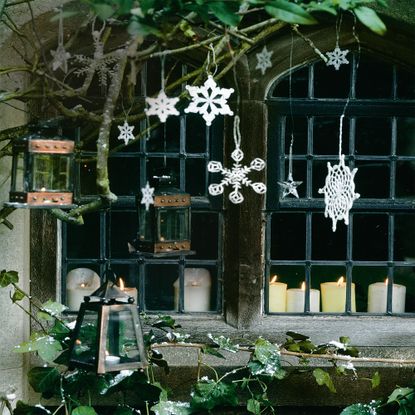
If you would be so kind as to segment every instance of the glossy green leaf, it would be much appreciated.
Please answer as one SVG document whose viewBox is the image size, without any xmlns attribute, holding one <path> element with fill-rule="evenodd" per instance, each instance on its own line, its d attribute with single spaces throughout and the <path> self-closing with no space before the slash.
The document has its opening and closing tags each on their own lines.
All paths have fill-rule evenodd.
<svg viewBox="0 0 415 415">
<path fill-rule="evenodd" d="M 212 380 L 205 380 L 196 383 L 193 389 L 191 404 L 191 408 L 198 409 L 212 410 L 214 408 L 222 405 L 227 406 L 238 406 L 238 399 L 236 395 L 236 385 L 222 382 L 217 383 Z"/>
<path fill-rule="evenodd" d="M 259 401 L 255 399 L 249 399 L 247 402 L 247 408 L 248 412 L 250 412 L 256 415 L 260 415 L 261 413 L 261 405 Z"/>
<path fill-rule="evenodd" d="M 413 388 L 403 387 L 397 387 L 389 396 L 387 402 L 388 404 L 394 402 L 399 402 L 400 399 L 405 396 L 415 392 L 415 390 Z"/>
<path fill-rule="evenodd" d="M 163 316 L 159 316 L 157 321 L 152 324 L 152 327 L 161 328 L 169 328 L 173 329 L 178 327 L 176 324 L 175 320 L 170 316 L 166 315 L 161 315 Z"/>
<path fill-rule="evenodd" d="M 361 6 L 354 9 L 354 12 L 360 22 L 366 26 L 374 32 L 380 35 L 385 34 L 387 29 L 385 25 L 374 10 L 368 7 Z"/>
<path fill-rule="evenodd" d="M 207 354 L 209 354 L 222 359 L 225 359 L 225 355 L 224 357 L 218 350 L 218 348 L 212 347 L 208 345 L 203 345 L 205 346 L 201 349 L 202 353 Z"/>
<path fill-rule="evenodd" d="M 297 333 L 292 331 L 288 331 L 287 333 L 286 331 L 286 335 L 292 338 L 292 339 L 301 341 L 304 340 L 308 340 L 309 338 L 310 337 L 299 333 Z"/>
<path fill-rule="evenodd" d="M 132 409 L 128 407 L 122 406 L 118 406 L 115 411 L 113 415 L 135 415 L 136 412 Z"/>
<path fill-rule="evenodd" d="M 191 414 L 190 404 L 187 402 L 164 401 L 160 401 L 159 403 L 151 407 L 151 410 L 154 411 L 155 415 L 187 415 Z"/>
<path fill-rule="evenodd" d="M 265 7 L 265 11 L 272 16 L 283 21 L 288 23 L 310 25 L 316 24 L 317 20 L 309 13 L 305 9 L 299 5 L 286 0 L 271 0 Z"/>
<path fill-rule="evenodd" d="M 222 22 L 227 25 L 232 26 L 237 26 L 241 20 L 241 16 L 237 14 L 239 7 L 239 3 L 235 1 L 212 1 L 208 3 L 209 10 Z"/>
<path fill-rule="evenodd" d="M 208 336 L 213 342 L 219 346 L 219 348 L 230 352 L 235 353 L 239 350 L 239 346 L 238 344 L 234 344 L 230 339 L 223 336 L 224 335 L 218 336 L 213 336 L 213 335 L 209 333 Z"/>
<path fill-rule="evenodd" d="M 114 15 L 115 11 L 115 9 L 111 6 L 110 5 L 101 3 L 102 4 L 93 4 L 92 7 L 93 10 L 96 15 L 103 20 L 105 20 L 109 18 Z"/>
<path fill-rule="evenodd" d="M 72 411 L 71 415 L 98 415 L 94 408 L 89 406 L 79 406 Z"/>
<path fill-rule="evenodd" d="M 41 393 L 43 397 L 47 399 L 51 398 L 54 394 L 59 392 L 60 379 L 60 375 L 59 371 L 55 368 L 49 367 L 33 367 L 28 373 L 28 377 L 29 383 L 35 392 Z"/>
<path fill-rule="evenodd" d="M 59 341 L 56 340 L 51 336 L 38 333 L 33 333 L 29 341 L 22 343 L 14 347 L 13 351 L 17 353 L 37 352 L 41 358 L 47 362 L 52 363 L 57 357 L 62 350 L 62 347 Z"/>
<path fill-rule="evenodd" d="M 340 415 L 372 415 L 378 413 L 373 411 L 375 407 L 376 409 L 377 405 L 375 406 L 371 404 L 365 404 L 357 403 L 359 404 L 354 404 L 347 407 L 342 411 Z"/>
<path fill-rule="evenodd" d="M 23 300 L 26 296 L 22 291 L 17 288 L 16 287 L 12 297 L 12 301 L 15 302 Z"/>
<path fill-rule="evenodd" d="M 380 384 L 381 380 L 381 376 L 380 376 L 379 372 L 375 372 L 371 380 L 372 389 L 373 389 L 377 388 Z"/>
<path fill-rule="evenodd" d="M 42 309 L 47 313 L 48 313 L 52 316 L 57 316 L 67 308 L 65 305 L 49 300 L 42 305 Z"/>
<path fill-rule="evenodd" d="M 50 411 L 47 410 L 39 404 L 35 406 L 28 405 L 22 402 L 23 401 L 18 401 L 16 405 L 16 407 L 13 412 L 13 415 L 50 415 Z"/>
<path fill-rule="evenodd" d="M 336 393 L 336 390 L 332 381 L 330 374 L 324 370 L 319 368 L 313 370 L 313 376 L 315 377 L 316 381 L 320 386 L 325 385 L 331 392 Z"/>
<path fill-rule="evenodd" d="M 11 284 L 16 283 L 18 283 L 19 280 L 17 271 L 10 271 L 2 270 L 0 273 L 0 287 L 6 287 Z M 0 102 L 1 100 L 1 95 L 0 97 Z"/>
</svg>

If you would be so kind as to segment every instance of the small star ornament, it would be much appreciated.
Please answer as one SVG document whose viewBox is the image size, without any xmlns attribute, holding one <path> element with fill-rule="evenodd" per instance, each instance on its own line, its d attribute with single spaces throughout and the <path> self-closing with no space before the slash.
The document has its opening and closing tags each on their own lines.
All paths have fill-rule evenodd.
<svg viewBox="0 0 415 415">
<path fill-rule="evenodd" d="M 328 52 L 326 53 L 328 60 L 326 63 L 327 66 L 334 66 L 336 70 L 340 70 L 339 69 L 342 64 L 349 64 L 349 62 L 346 58 L 346 54 L 350 51 L 346 49 L 345 50 L 341 50 L 338 45 L 337 45 L 333 51 L 332 52 Z"/>
<path fill-rule="evenodd" d="M 146 211 L 148 211 L 151 204 L 154 204 L 154 200 L 153 196 L 154 192 L 155 189 L 149 186 L 149 182 L 147 182 L 145 187 L 141 189 L 142 193 L 142 198 L 140 203 L 145 205 Z"/>
<path fill-rule="evenodd" d="M 302 184 L 302 181 L 294 181 L 292 175 L 293 174 L 289 174 L 286 181 L 279 181 L 277 182 L 279 186 L 281 186 L 282 190 L 283 190 L 282 194 L 282 198 L 284 198 L 289 195 L 291 194 L 297 198 L 299 198 L 299 193 L 298 195 L 297 187 Z"/>
<path fill-rule="evenodd" d="M 215 117 L 220 114 L 223 115 L 234 115 L 226 101 L 235 90 L 232 88 L 219 88 L 211 75 L 209 75 L 203 86 L 191 86 L 187 85 L 186 87 L 192 99 L 189 105 L 184 111 L 186 113 L 198 113 L 202 115 L 205 121 L 207 126 L 210 126 Z"/>
<path fill-rule="evenodd" d="M 152 98 L 148 97 L 146 99 L 146 103 L 150 106 L 145 111 L 147 115 L 157 115 L 162 123 L 166 122 L 169 115 L 173 115 L 177 116 L 180 115 L 179 111 L 175 107 L 180 98 L 170 98 L 166 95 L 164 90 L 161 90 L 156 98 Z"/>
<path fill-rule="evenodd" d="M 60 67 L 67 74 L 68 68 L 68 61 L 72 55 L 68 52 L 67 52 L 64 46 L 63 18 L 63 11 L 61 8 L 60 11 L 59 18 L 58 45 L 56 50 L 51 50 L 50 52 L 53 58 L 52 63 L 52 70 L 55 71 Z"/>
<path fill-rule="evenodd" d="M 256 54 L 257 62 L 255 69 L 259 69 L 260 70 L 262 75 L 264 75 L 267 69 L 268 68 L 272 67 L 271 58 L 273 51 L 268 51 L 265 45 L 261 52 Z"/>
<path fill-rule="evenodd" d="M 120 140 L 124 140 L 125 145 L 128 145 L 129 141 L 134 139 L 135 138 L 132 132 L 133 132 L 134 126 L 130 126 L 127 121 L 128 120 L 125 120 L 123 125 L 122 126 L 118 126 L 118 128 L 120 132 L 118 138 Z"/>
</svg>

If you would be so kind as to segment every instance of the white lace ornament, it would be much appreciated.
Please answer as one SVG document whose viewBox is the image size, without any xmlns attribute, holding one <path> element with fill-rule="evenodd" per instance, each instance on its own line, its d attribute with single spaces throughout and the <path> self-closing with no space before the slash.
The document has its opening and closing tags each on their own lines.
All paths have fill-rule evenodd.
<svg viewBox="0 0 415 415">
<path fill-rule="evenodd" d="M 235 90 L 232 88 L 222 88 L 218 87 L 212 75 L 208 75 L 208 78 L 202 87 L 185 85 L 192 99 L 189 105 L 184 111 L 186 113 L 198 113 L 202 115 L 205 121 L 207 126 L 210 126 L 215 117 L 220 114 L 223 115 L 234 115 L 226 101 Z"/>
<path fill-rule="evenodd" d="M 286 181 L 279 181 L 277 182 L 279 186 L 283 189 L 282 198 L 284 198 L 290 194 L 291 194 L 297 198 L 299 198 L 297 187 L 302 184 L 302 181 L 294 181 L 293 179 L 292 170 L 292 150 L 294 139 L 293 134 L 292 136 L 290 145 L 289 156 L 289 170 L 288 174 L 287 179 Z"/>
<path fill-rule="evenodd" d="M 327 52 L 326 54 L 328 59 L 326 63 L 327 66 L 334 66 L 336 70 L 340 70 L 339 69 L 342 64 L 349 64 L 349 62 L 346 58 L 346 54 L 350 51 L 346 49 L 345 50 L 341 50 L 337 44 L 335 48 L 332 52 Z"/>
<path fill-rule="evenodd" d="M 55 71 L 59 68 L 62 68 L 63 72 L 67 73 L 68 69 L 68 60 L 72 55 L 68 52 L 67 52 L 64 46 L 63 20 L 63 11 L 60 7 L 59 24 L 58 41 L 58 45 L 56 50 L 51 50 L 50 52 L 53 58 L 52 65 L 52 70 Z"/>
<path fill-rule="evenodd" d="M 148 97 L 146 99 L 146 103 L 150 106 L 145 111 L 147 115 L 157 115 L 162 123 L 166 122 L 167 117 L 170 115 L 176 115 L 176 116 L 180 115 L 179 111 L 175 107 L 180 98 L 170 98 L 166 95 L 164 90 L 161 90 L 156 98 L 152 98 Z"/>
<path fill-rule="evenodd" d="M 360 197 L 360 194 L 355 193 L 355 188 L 354 177 L 358 169 L 356 167 L 351 171 L 349 167 L 345 165 L 344 161 L 345 157 L 341 152 L 342 132 L 342 127 L 344 115 L 340 116 L 339 158 L 339 164 L 331 166 L 330 162 L 327 163 L 328 171 L 325 182 L 325 186 L 317 191 L 320 193 L 324 193 L 325 209 L 325 217 L 330 217 L 332 220 L 332 229 L 335 233 L 338 220 L 344 220 L 345 224 L 349 225 L 349 212 L 352 207 L 354 201 Z"/>
<path fill-rule="evenodd" d="M 149 182 L 147 182 L 145 187 L 141 189 L 142 193 L 142 198 L 140 203 L 145 205 L 147 211 L 149 210 L 149 206 L 152 204 L 154 204 L 154 200 L 153 196 L 154 192 L 155 189 L 149 186 Z"/>
<path fill-rule="evenodd" d="M 128 146 L 129 141 L 134 139 L 135 138 L 132 132 L 133 132 L 134 126 L 130 126 L 127 121 L 128 120 L 125 120 L 123 125 L 122 126 L 118 126 L 118 128 L 120 132 L 118 138 L 118 140 L 124 140 L 126 146 L 127 144 Z"/>
<path fill-rule="evenodd" d="M 271 58 L 273 51 L 268 51 L 265 45 L 261 52 L 256 54 L 257 62 L 255 69 L 259 69 L 260 70 L 262 75 L 264 75 L 267 69 L 268 68 L 272 67 Z"/>
<path fill-rule="evenodd" d="M 222 194 L 225 186 L 230 186 L 234 189 L 229 195 L 229 199 L 232 203 L 237 204 L 242 203 L 244 198 L 240 191 L 242 186 L 251 187 L 257 194 L 264 194 L 266 191 L 266 184 L 259 182 L 253 182 L 246 177 L 252 170 L 259 171 L 263 170 L 265 167 L 265 161 L 259 158 L 252 160 L 249 167 L 240 164 L 244 157 L 244 154 L 240 148 L 241 139 L 239 127 L 239 117 L 236 115 L 234 122 L 234 132 L 235 150 L 232 152 L 231 157 L 235 162 L 231 169 L 224 168 L 221 162 L 215 161 L 209 162 L 207 167 L 209 172 L 214 173 L 220 172 L 224 177 L 220 183 L 216 184 L 211 184 L 208 189 L 210 194 L 214 196 Z"/>
</svg>

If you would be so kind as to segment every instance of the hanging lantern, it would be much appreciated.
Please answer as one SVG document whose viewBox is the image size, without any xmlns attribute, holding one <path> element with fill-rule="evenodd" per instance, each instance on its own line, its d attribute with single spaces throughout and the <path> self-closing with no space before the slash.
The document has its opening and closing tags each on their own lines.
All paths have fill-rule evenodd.
<svg viewBox="0 0 415 415">
<path fill-rule="evenodd" d="M 112 282 L 107 280 L 99 289 L 89 296 L 85 297 L 79 311 L 70 349 L 69 368 L 77 367 L 94 371 L 99 374 L 116 371 L 142 368 L 147 365 L 141 326 L 134 298 L 129 296 Z"/>
<path fill-rule="evenodd" d="M 135 244 L 135 248 L 141 253 L 148 253 L 158 256 L 185 254 L 195 253 L 191 249 L 190 235 L 191 205 L 191 199 L 190 195 L 173 186 L 176 183 L 172 174 L 164 174 L 159 176 L 154 176 L 152 185 L 155 187 L 152 204 L 145 204 L 140 196 L 137 196 L 137 205 L 139 220 L 139 230 Z"/>
<path fill-rule="evenodd" d="M 23 207 L 44 208 L 56 207 L 65 208 L 73 207 L 73 181 L 72 176 L 74 159 L 73 155 L 75 142 L 52 133 L 56 128 L 52 121 L 48 124 L 30 127 L 30 133 L 13 141 L 12 155 L 13 153 L 10 202 L 5 205 L 17 208 Z"/>
</svg>

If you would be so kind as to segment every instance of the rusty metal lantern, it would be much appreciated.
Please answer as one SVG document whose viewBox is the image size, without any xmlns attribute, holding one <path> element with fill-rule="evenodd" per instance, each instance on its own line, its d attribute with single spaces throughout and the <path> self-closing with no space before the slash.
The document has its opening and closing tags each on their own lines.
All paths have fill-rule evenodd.
<svg viewBox="0 0 415 415">
<path fill-rule="evenodd" d="M 50 122 L 42 125 L 30 126 L 28 134 L 13 141 L 12 153 L 13 157 L 12 164 L 11 187 L 9 201 L 6 205 L 17 208 L 51 208 L 55 207 L 66 208 L 73 207 L 73 191 L 74 141 L 55 133 L 57 129 L 56 123 Z"/>
<path fill-rule="evenodd" d="M 142 368 L 147 366 L 142 330 L 134 298 L 129 296 L 111 281 L 107 280 L 99 289 L 89 296 L 85 297 L 79 311 L 70 348 L 69 368 L 77 367 L 93 371 L 99 374 L 116 371 Z"/>
<path fill-rule="evenodd" d="M 190 232 L 191 228 L 190 224 L 191 218 L 191 199 L 190 195 L 175 187 L 175 180 L 173 174 L 164 174 L 153 177 L 152 184 L 155 188 L 153 197 L 154 203 L 150 205 L 148 209 L 140 202 L 142 196 L 137 195 L 137 204 L 139 227 L 137 238 L 134 244 L 139 253 L 146 253 L 158 256 L 163 256 L 194 253 L 191 249 Z"/>
</svg>

